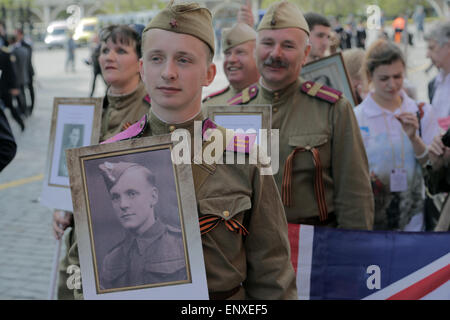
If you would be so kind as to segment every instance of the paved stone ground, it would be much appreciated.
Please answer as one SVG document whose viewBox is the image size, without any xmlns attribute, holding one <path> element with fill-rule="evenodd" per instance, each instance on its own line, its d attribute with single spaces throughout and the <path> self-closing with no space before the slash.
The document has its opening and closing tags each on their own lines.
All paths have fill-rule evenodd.
<svg viewBox="0 0 450 320">
<path fill-rule="evenodd" d="M 27 129 L 22 133 L 17 124 L 10 120 L 18 145 L 18 151 L 15 159 L 0 175 L 0 299 L 47 299 L 53 257 L 56 243 L 51 234 L 51 210 L 41 205 L 38 200 L 43 182 L 39 175 L 43 174 L 46 160 L 51 116 L 54 97 L 84 97 L 88 95 L 90 87 L 91 69 L 82 63 L 82 59 L 88 56 L 88 50 L 84 48 L 76 51 L 76 73 L 64 73 L 65 52 L 61 50 L 48 51 L 40 50 L 35 52 L 34 61 L 36 72 L 36 105 L 34 113 L 26 122 Z M 425 43 L 419 43 L 408 51 L 410 66 L 409 76 L 412 83 L 418 87 L 418 98 L 427 101 L 426 88 L 428 81 L 436 73 L 435 69 L 427 75 L 423 71 L 428 61 L 425 56 Z M 225 87 L 226 79 L 222 72 L 221 60 L 217 59 L 218 75 L 212 85 L 204 90 L 204 95 Z M 38 176 L 36 181 L 5 188 L 5 184 L 22 179 Z M 102 96 L 105 88 L 99 79 L 95 96 Z"/>
</svg>

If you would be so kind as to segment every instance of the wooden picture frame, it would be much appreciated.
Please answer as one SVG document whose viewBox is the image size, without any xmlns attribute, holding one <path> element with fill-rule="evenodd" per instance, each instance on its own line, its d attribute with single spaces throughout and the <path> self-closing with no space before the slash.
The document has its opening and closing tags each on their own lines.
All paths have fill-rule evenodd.
<svg viewBox="0 0 450 320">
<path fill-rule="evenodd" d="M 208 299 L 208 293 L 192 171 L 190 164 L 174 164 L 172 160 L 173 143 L 169 134 L 66 150 L 67 155 L 81 270 L 83 295 L 85 299 Z"/>
<path fill-rule="evenodd" d="M 236 130 L 242 129 L 242 133 L 248 132 L 253 132 L 257 134 L 256 144 L 260 145 L 259 133 L 259 129 L 267 130 L 267 155 L 271 156 L 272 116 L 272 105 L 262 105 L 235 105 L 237 106 L 219 105 L 207 106 L 205 112 L 207 117 L 219 125 L 227 129 Z"/>
<path fill-rule="evenodd" d="M 50 208 L 72 211 L 72 201 L 70 196 L 69 181 L 69 177 L 67 168 L 65 148 L 86 146 L 99 143 L 102 109 L 102 98 L 72 98 L 54 97 L 46 167 L 41 198 L 41 203 Z"/>
<path fill-rule="evenodd" d="M 327 86 L 342 92 L 344 96 L 348 99 L 354 108 L 356 105 L 356 95 L 353 89 L 341 52 L 339 52 L 334 54 L 309 63 L 303 66 L 300 75 L 304 80 L 319 82 Z"/>
</svg>

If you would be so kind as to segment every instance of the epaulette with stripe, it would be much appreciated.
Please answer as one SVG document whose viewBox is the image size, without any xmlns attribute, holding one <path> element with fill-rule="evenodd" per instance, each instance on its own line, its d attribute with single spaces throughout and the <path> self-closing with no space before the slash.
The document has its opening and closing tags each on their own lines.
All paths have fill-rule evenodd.
<svg viewBox="0 0 450 320">
<path fill-rule="evenodd" d="M 259 90 L 256 84 L 254 84 L 250 86 L 241 91 L 240 93 L 228 100 L 226 101 L 230 105 L 235 105 L 246 104 L 257 96 Z"/>
<path fill-rule="evenodd" d="M 110 143 L 118 141 L 126 140 L 134 138 L 139 138 L 143 134 L 145 129 L 146 129 L 148 121 L 147 114 L 145 114 L 139 121 L 130 126 L 125 130 L 110 138 L 100 143 L 103 144 Z"/>
<path fill-rule="evenodd" d="M 203 103 L 207 101 L 212 98 L 222 94 L 226 92 L 230 89 L 230 86 L 227 86 L 227 87 L 211 94 L 206 97 L 202 100 Z"/>
<path fill-rule="evenodd" d="M 228 145 L 225 140 L 224 143 L 225 150 L 223 151 L 228 151 L 240 153 L 250 154 L 252 149 L 255 145 L 256 139 L 257 138 L 256 134 L 248 133 L 237 133 L 235 132 L 233 137 L 228 141 Z M 208 118 L 203 121 L 202 130 L 202 136 L 204 141 L 210 140 L 210 134 L 209 129 L 216 129 L 221 130 L 222 134 L 225 139 L 226 135 L 226 129 L 217 125 L 211 120 Z"/>
<path fill-rule="evenodd" d="M 301 91 L 309 95 L 310 96 L 315 97 L 328 102 L 332 104 L 336 103 L 341 97 L 343 93 L 335 89 L 326 86 L 318 82 L 308 81 L 307 81 L 301 86 Z"/>
</svg>

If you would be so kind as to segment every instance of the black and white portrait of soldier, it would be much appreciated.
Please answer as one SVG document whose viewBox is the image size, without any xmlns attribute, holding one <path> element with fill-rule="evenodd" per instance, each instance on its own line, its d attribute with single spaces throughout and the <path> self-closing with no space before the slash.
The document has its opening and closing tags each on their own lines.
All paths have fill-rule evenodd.
<svg viewBox="0 0 450 320">
<path fill-rule="evenodd" d="M 165 283 L 187 280 L 186 255 L 180 226 L 174 226 L 163 219 L 171 205 L 167 203 L 161 203 L 163 195 L 157 185 L 154 173 L 148 168 L 138 163 L 113 160 L 109 161 L 103 161 L 97 164 L 97 172 L 101 173 L 107 190 L 112 209 L 111 213 L 119 223 L 123 231 L 121 240 L 106 252 L 102 260 L 99 276 L 101 289 L 113 289 L 152 285 L 161 285 Z M 104 223 L 99 223 L 96 228 L 100 228 Z"/>
<path fill-rule="evenodd" d="M 64 124 L 62 140 L 62 144 L 58 169 L 58 176 L 64 177 L 68 177 L 68 170 L 66 161 L 66 157 L 65 150 L 73 148 L 81 147 L 83 143 L 84 125 L 80 124 Z"/>
</svg>

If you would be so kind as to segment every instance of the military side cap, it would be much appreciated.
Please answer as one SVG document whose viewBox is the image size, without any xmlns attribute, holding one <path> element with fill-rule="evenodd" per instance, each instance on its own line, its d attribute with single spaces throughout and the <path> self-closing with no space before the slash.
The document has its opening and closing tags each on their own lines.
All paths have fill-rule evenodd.
<svg viewBox="0 0 450 320">
<path fill-rule="evenodd" d="M 186 3 L 174 4 L 172 0 L 167 7 L 162 10 L 148 23 L 143 32 L 144 33 L 151 29 L 161 29 L 178 33 L 187 34 L 195 37 L 206 43 L 214 53 L 215 46 L 214 31 L 212 23 L 212 16 L 210 12 L 207 8 L 201 6 L 197 3 Z"/>
<path fill-rule="evenodd" d="M 268 29 L 298 28 L 305 31 L 309 36 L 310 32 L 306 19 L 305 19 L 303 14 L 299 8 L 294 4 L 287 1 L 282 1 L 274 3 L 270 6 L 262 19 L 258 27 L 257 31 Z"/>
<path fill-rule="evenodd" d="M 119 162 L 115 163 L 106 161 L 98 166 L 104 179 L 107 189 L 110 190 L 115 184 L 126 170 L 132 167 L 143 167 L 135 163 L 127 162 Z"/>
<path fill-rule="evenodd" d="M 249 41 L 256 40 L 256 34 L 255 30 L 248 25 L 244 23 L 237 23 L 232 27 L 223 29 L 222 34 L 222 44 L 223 52 L 229 49 L 241 44 Z"/>
</svg>

